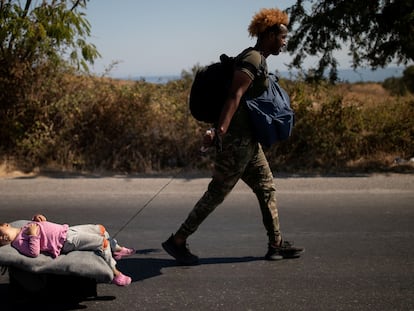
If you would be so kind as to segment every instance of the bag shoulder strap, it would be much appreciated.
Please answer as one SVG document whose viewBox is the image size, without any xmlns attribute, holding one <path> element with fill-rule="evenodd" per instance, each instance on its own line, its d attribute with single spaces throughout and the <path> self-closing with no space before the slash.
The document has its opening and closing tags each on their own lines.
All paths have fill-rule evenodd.
<svg viewBox="0 0 414 311">
<path fill-rule="evenodd" d="M 236 65 L 240 65 L 245 68 L 246 68 L 251 72 L 253 73 L 255 79 L 259 76 L 262 76 L 266 74 L 266 61 L 262 54 L 261 57 L 261 61 L 259 65 L 259 68 L 257 68 L 252 64 L 248 62 L 240 60 L 248 53 L 255 49 L 251 47 L 244 49 L 239 55 L 238 54 L 235 58 L 235 67 Z"/>
</svg>

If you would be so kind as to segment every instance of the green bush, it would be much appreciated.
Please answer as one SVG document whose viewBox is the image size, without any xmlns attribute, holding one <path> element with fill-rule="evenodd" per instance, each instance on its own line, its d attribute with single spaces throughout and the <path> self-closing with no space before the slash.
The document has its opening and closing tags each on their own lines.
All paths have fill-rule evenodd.
<svg viewBox="0 0 414 311">
<path fill-rule="evenodd" d="M 406 87 L 409 92 L 414 93 L 414 66 L 410 66 L 406 68 L 403 73 L 403 77 L 402 79 Z"/>
<path fill-rule="evenodd" d="M 54 106 L 59 104 L 61 96 L 66 96 L 65 90 L 60 84 L 62 80 L 62 75 L 73 75 L 72 65 L 87 70 L 87 63 L 92 63 L 99 55 L 94 45 L 86 42 L 90 34 L 90 26 L 83 13 L 86 8 L 87 0 L 78 1 L 72 0 L 59 0 L 55 1 L 1 1 L 0 12 L 0 152 L 5 152 L 26 150 L 30 157 L 28 162 L 41 163 L 49 161 L 59 136 L 56 132 L 57 121 L 48 117 L 54 117 Z M 68 108 L 64 105 L 63 109 Z"/>
<path fill-rule="evenodd" d="M 396 78 L 394 77 L 386 79 L 383 83 L 383 87 L 388 90 L 394 95 L 403 96 L 407 94 L 408 92 L 413 93 L 414 93 L 414 66 L 408 66 L 403 72 L 403 77 L 401 78 Z"/>
<path fill-rule="evenodd" d="M 407 88 L 402 78 L 398 78 L 392 77 L 385 80 L 384 80 L 383 84 L 382 84 L 384 88 L 388 90 L 391 94 L 398 96 L 403 96 L 407 94 Z"/>
</svg>

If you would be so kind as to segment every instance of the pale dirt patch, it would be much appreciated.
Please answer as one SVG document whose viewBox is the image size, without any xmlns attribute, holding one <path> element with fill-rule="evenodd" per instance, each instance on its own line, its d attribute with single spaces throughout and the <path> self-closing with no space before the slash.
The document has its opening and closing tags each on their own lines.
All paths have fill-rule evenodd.
<svg viewBox="0 0 414 311">
<path fill-rule="evenodd" d="M 365 83 L 363 84 L 346 84 L 338 86 L 338 90 L 342 93 L 343 97 L 343 101 L 344 105 L 353 105 L 374 106 L 380 103 L 392 100 L 392 97 L 387 90 L 384 89 L 381 84 L 377 83 Z"/>
<path fill-rule="evenodd" d="M 0 161 L 0 178 L 8 178 L 25 177 L 29 177 L 34 176 L 38 173 L 38 169 L 35 169 L 31 171 L 25 171 L 18 169 L 14 162 L 6 159 L 5 161 L 3 158 L 3 161 Z"/>
</svg>

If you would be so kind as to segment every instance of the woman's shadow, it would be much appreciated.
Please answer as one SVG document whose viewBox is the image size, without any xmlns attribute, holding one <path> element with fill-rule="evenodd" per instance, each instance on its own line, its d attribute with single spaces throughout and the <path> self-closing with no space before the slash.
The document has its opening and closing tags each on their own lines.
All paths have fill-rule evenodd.
<svg viewBox="0 0 414 311">
<path fill-rule="evenodd" d="M 132 277 L 134 283 L 135 282 L 159 276 L 163 273 L 160 271 L 164 268 L 175 267 L 190 267 L 188 266 L 179 265 L 174 259 L 153 258 L 148 256 L 144 257 L 135 256 L 131 257 L 125 258 L 118 262 L 118 268 L 124 273 Z M 247 256 L 245 257 L 220 257 L 200 258 L 198 266 L 199 265 L 228 264 L 241 263 L 263 260 L 263 257 L 257 257 Z M 146 255 L 154 253 L 161 253 L 162 249 L 145 249 L 136 251 L 136 255 Z"/>
</svg>

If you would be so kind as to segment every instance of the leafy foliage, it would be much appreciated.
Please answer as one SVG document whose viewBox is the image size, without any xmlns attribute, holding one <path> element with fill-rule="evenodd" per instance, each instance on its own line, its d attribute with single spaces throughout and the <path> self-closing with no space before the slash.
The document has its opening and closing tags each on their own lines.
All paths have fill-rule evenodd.
<svg viewBox="0 0 414 311">
<path fill-rule="evenodd" d="M 347 43 L 349 47 L 349 53 L 352 57 L 354 68 L 367 64 L 373 68 L 383 67 L 395 60 L 399 63 L 407 64 L 414 56 L 414 2 L 403 0 L 373 0 L 369 1 L 349 0 L 297 0 L 296 4 L 287 9 L 291 19 L 290 27 L 292 30 L 291 37 L 288 43 L 288 51 L 295 55 L 290 67 L 300 68 L 306 56 L 318 56 L 319 60 L 317 67 L 312 70 L 312 75 L 319 79 L 323 77 L 326 69 L 330 68 L 329 79 L 333 81 L 337 80 L 337 61 L 334 55 L 335 51 L 342 49 Z"/>
<path fill-rule="evenodd" d="M 87 63 L 93 62 L 99 55 L 94 45 L 86 43 L 86 39 L 90 34 L 90 26 L 82 12 L 86 7 L 87 0 L 20 1 L 12 0 L 1 0 L 0 5 L 0 126 L 2 130 L 0 134 L 1 148 L 13 148 L 17 140 L 39 121 L 35 119 L 35 112 L 43 103 L 39 102 L 47 92 L 54 89 L 55 85 L 48 85 L 59 80 L 58 76 L 69 70 L 68 65 L 74 65 L 78 68 L 87 69 Z"/>
<path fill-rule="evenodd" d="M 80 66 L 87 68 L 87 62 L 92 62 L 99 55 L 94 45 L 86 43 L 86 39 L 90 34 L 90 25 L 81 10 L 86 8 L 86 0 L 78 1 L 72 0 L 44 1 L 36 7 L 32 0 L 25 0 L 25 6 L 21 5 L 21 1 L 11 0 L 0 2 L 0 38 L 1 46 L 0 61 L 5 70 L 12 70 L 17 61 L 25 64 L 26 68 L 39 66 L 49 61 L 59 63 L 65 54 L 69 56 L 70 60 Z"/>
</svg>

